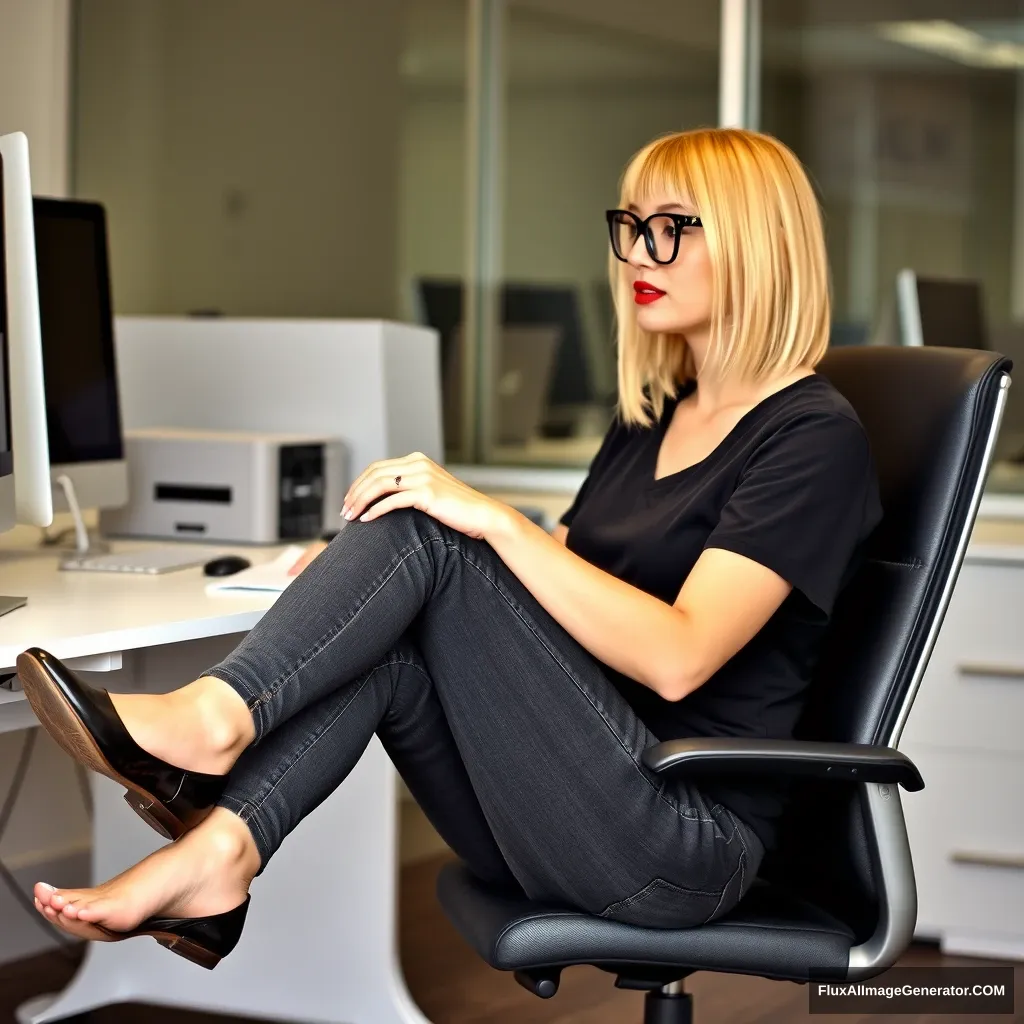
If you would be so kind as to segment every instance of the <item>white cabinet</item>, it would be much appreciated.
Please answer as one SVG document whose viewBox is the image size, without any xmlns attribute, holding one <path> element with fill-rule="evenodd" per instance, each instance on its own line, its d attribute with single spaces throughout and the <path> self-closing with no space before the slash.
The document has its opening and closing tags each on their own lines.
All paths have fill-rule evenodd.
<svg viewBox="0 0 1024 1024">
<path fill-rule="evenodd" d="M 938 939 L 946 952 L 1024 959 L 1024 524 L 1017 526 L 1020 543 L 1007 544 L 1005 523 L 996 544 L 986 542 L 986 524 L 979 522 L 925 676 L 899 746 L 918 766 L 926 783 L 923 792 L 902 795 L 917 877 L 919 905 L 917 936 Z"/>
</svg>

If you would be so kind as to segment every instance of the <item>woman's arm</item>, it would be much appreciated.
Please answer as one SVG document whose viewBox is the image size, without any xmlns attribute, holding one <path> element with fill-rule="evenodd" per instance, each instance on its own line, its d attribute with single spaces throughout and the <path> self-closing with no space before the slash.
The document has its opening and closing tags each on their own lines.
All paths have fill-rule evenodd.
<svg viewBox="0 0 1024 1024">
<path fill-rule="evenodd" d="M 560 524 L 552 536 L 511 507 L 503 506 L 504 512 L 483 536 L 517 577 L 566 631 L 600 661 L 651 688 L 666 700 L 678 700 L 701 685 L 756 634 L 788 595 L 791 586 L 771 570 L 741 555 L 720 549 L 703 552 L 672 606 L 594 566 L 564 547 L 565 527 Z"/>
</svg>

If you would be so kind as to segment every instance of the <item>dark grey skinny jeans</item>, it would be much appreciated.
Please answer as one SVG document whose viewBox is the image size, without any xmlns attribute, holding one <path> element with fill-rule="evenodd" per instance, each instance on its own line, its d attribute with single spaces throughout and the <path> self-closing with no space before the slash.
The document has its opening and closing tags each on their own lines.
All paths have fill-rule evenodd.
<svg viewBox="0 0 1024 1024">
<path fill-rule="evenodd" d="M 345 780 L 375 733 L 427 817 L 459 858 L 482 880 L 507 892 L 642 926 L 681 927 L 705 923 L 731 909 L 751 885 L 765 850 L 754 832 L 724 806 L 705 800 L 691 781 L 660 778 L 643 766 L 641 752 L 657 741 L 603 672 L 600 664 L 551 616 L 485 541 L 472 539 L 417 510 L 402 508 L 367 523 L 352 521 L 297 578 L 229 657 L 209 670 L 243 696 L 254 717 L 256 740 L 236 763 L 220 803 L 247 821 L 264 866 L 291 830 Z"/>
</svg>

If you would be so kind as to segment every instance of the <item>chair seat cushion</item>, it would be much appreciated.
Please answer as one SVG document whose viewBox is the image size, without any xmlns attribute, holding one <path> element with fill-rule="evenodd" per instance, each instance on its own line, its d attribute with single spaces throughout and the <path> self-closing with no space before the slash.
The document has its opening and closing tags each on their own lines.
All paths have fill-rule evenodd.
<svg viewBox="0 0 1024 1024">
<path fill-rule="evenodd" d="M 439 874 L 437 892 L 442 908 L 466 941 L 493 967 L 504 971 L 573 964 L 666 966 L 754 974 L 783 980 L 844 979 L 854 938 L 850 929 L 825 911 L 759 879 L 737 907 L 711 924 L 683 929 L 644 928 L 589 915 L 570 908 L 513 899 L 490 891 L 459 862 L 446 864 Z"/>
</svg>

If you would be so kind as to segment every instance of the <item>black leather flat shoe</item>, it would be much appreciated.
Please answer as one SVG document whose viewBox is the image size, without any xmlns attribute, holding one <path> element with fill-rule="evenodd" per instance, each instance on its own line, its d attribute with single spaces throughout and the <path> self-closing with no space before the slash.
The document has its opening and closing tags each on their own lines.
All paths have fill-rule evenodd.
<svg viewBox="0 0 1024 1024">
<path fill-rule="evenodd" d="M 96 926 L 102 932 L 115 941 L 144 936 L 150 936 L 167 949 L 202 967 L 211 970 L 234 949 L 241 936 L 250 900 L 248 894 L 244 902 L 232 910 L 222 914 L 198 918 L 149 918 L 137 928 L 128 932 L 119 932 Z"/>
<path fill-rule="evenodd" d="M 176 839 L 209 815 L 224 788 L 227 776 L 190 772 L 151 755 L 135 743 L 117 713 L 107 692 L 86 686 L 51 654 L 33 647 L 17 657 L 17 669 L 25 694 L 40 722 L 54 740 L 76 761 L 126 787 L 125 801 L 155 830 L 169 839 Z"/>
</svg>

